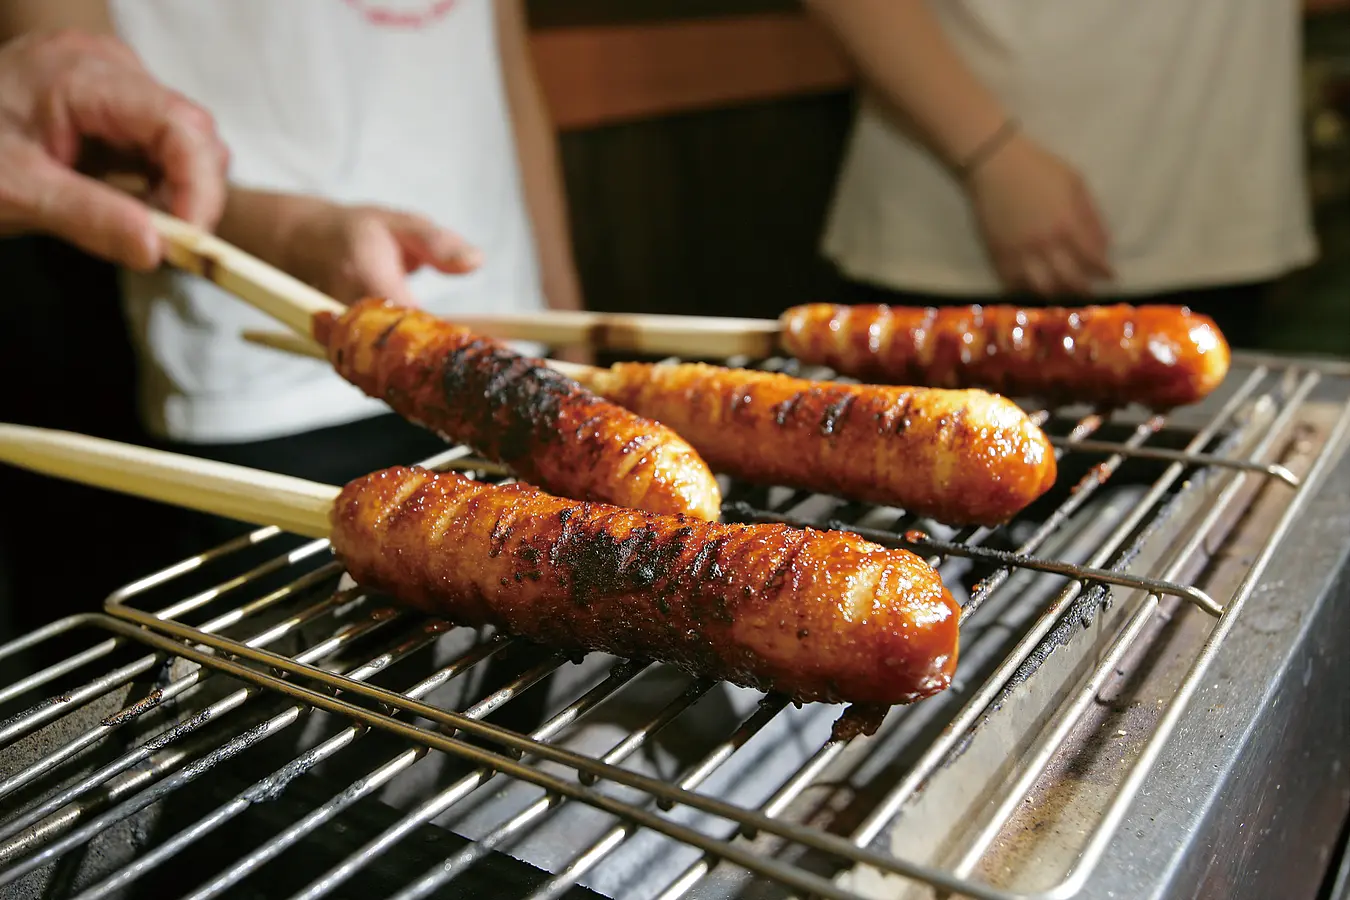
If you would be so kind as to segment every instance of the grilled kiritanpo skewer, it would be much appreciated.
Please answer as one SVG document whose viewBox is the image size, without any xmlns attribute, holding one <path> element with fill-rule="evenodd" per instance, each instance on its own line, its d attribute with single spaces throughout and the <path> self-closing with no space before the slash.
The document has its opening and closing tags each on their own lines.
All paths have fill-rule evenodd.
<svg viewBox="0 0 1350 900">
<path fill-rule="evenodd" d="M 825 365 L 861 381 L 948 388 L 980 388 L 1012 396 L 1034 396 L 1046 400 L 1120 406 L 1136 403 L 1161 410 L 1199 401 L 1223 381 L 1230 363 L 1230 348 L 1213 320 L 1179 306 L 1105 306 L 1030 308 L 1000 305 L 935 308 L 810 304 L 789 308 L 776 320 L 557 311 L 533 316 L 461 316 L 455 321 L 482 334 L 562 345 L 583 343 L 602 350 L 674 354 L 706 360 L 741 355 L 762 359 L 782 352 L 809 364 Z"/>
<path fill-rule="evenodd" d="M 894 506 L 950 524 L 998 524 L 1009 519 L 1048 490 L 1057 475 L 1052 446 L 1040 428 L 1012 401 L 982 391 L 892 387 L 809 381 L 778 374 L 700 364 L 621 363 L 606 369 L 550 362 L 588 388 L 636 413 L 665 423 L 690 442 L 713 469 L 747 481 L 782 485 Z M 279 348 L 318 356 L 325 352 L 316 344 L 284 335 L 250 333 L 249 339 Z"/>
<path fill-rule="evenodd" d="M 176 265 L 209 278 L 297 331 L 318 337 L 338 373 L 409 420 L 510 467 L 525 480 L 564 497 L 605 502 L 662 513 L 685 513 L 713 521 L 720 516 L 721 495 L 714 476 L 693 448 L 668 427 L 635 414 L 588 391 L 537 360 L 520 355 L 504 345 L 424 313 L 371 300 L 349 308 L 222 241 L 171 217 L 156 213 L 155 221 L 166 242 L 168 258 Z"/>
<path fill-rule="evenodd" d="M 1230 363 L 1230 347 L 1212 319 L 1181 307 L 1112 305 L 1074 309 L 1058 308 L 1023 309 L 1010 306 L 977 306 L 936 309 L 816 304 L 789 309 L 782 318 L 784 350 L 805 362 L 826 365 L 859 378 L 956 388 L 976 386 L 1015 396 L 1032 395 L 1054 401 L 1123 406 L 1135 402 L 1158 410 L 1200 401 L 1223 381 Z"/>
<path fill-rule="evenodd" d="M 933 569 L 913 552 L 881 547 L 852 534 L 767 525 L 722 524 L 554 497 L 522 484 L 495 486 L 415 467 L 395 467 L 357 478 L 342 488 L 68 433 L 0 424 L 0 459 L 71 480 L 328 539 L 354 580 L 406 604 L 465 626 L 489 626 L 555 648 L 668 662 L 695 674 L 782 694 L 799 701 L 847 702 L 882 707 L 928 697 L 948 686 L 957 661 L 959 609 Z"/>
</svg>

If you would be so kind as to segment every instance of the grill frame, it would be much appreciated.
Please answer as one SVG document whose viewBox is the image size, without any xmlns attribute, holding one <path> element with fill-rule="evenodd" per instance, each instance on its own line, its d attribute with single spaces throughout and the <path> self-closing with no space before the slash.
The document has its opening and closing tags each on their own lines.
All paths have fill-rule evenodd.
<svg viewBox="0 0 1350 900">
<path fill-rule="evenodd" d="M 1239 354 L 1234 361 L 1244 363 L 1250 375 L 1228 391 L 1228 396 L 1183 451 L 1165 450 L 1159 453 L 1146 442 L 1164 429 L 1163 417 L 1148 417 L 1138 424 L 1123 445 L 1091 439 L 1106 423 L 1106 417 L 1088 413 L 1067 436 L 1056 441 L 1058 453 L 1073 453 L 1075 444 L 1086 440 L 1089 451 L 1108 454 L 1070 496 L 1065 504 L 1081 509 L 1130 457 L 1153 458 L 1171 463 L 1149 492 L 1150 501 L 1139 504 L 1139 521 L 1117 529 L 1119 539 L 1097 564 L 1088 566 L 978 549 L 997 529 L 966 529 L 949 540 L 927 538 L 906 540 L 906 518 L 897 519 L 888 532 L 843 521 L 830 521 L 831 526 L 852 528 L 870 538 L 920 551 L 939 563 L 948 556 L 964 556 L 1000 566 L 983 581 L 992 588 L 976 588 L 962 615 L 963 623 L 1019 569 L 1051 571 L 1072 579 L 1051 608 L 1043 613 L 1036 627 L 1017 646 L 1032 653 L 1056 623 L 1069 613 L 1080 592 L 1095 584 L 1110 583 L 1145 595 L 1120 631 L 1115 653 L 1108 655 L 1098 673 L 1112 670 L 1118 657 L 1130 648 L 1160 604 L 1159 594 L 1175 596 L 1214 613 L 1220 604 L 1182 578 L 1184 565 L 1197 547 L 1183 547 L 1177 562 L 1161 577 L 1139 576 L 1117 566 L 1105 567 L 1184 473 L 1202 471 L 1226 481 L 1215 492 L 1223 501 L 1204 522 L 1212 526 L 1253 478 L 1291 492 L 1283 517 L 1230 606 L 1233 614 L 1217 618 L 1212 645 L 1202 652 L 1125 785 L 1103 819 L 1078 866 L 1059 882 L 1038 893 L 1018 893 L 982 885 L 952 871 L 907 863 L 872 848 L 885 826 L 941 767 L 964 735 L 975 727 L 985 707 L 996 700 L 1007 684 L 984 683 L 956 717 L 958 727 L 930 746 L 920 762 L 846 839 L 777 819 L 801 793 L 847 749 L 843 743 L 827 743 L 758 811 L 736 808 L 685 789 L 676 790 L 654 780 L 614 767 L 601 768 L 590 758 L 574 756 L 543 743 L 530 743 L 479 719 L 543 677 L 547 663 L 564 664 L 560 657 L 548 657 L 529 673 L 534 680 L 521 681 L 512 694 L 486 698 L 462 714 L 450 713 L 408 700 L 405 696 L 310 666 L 262 648 L 270 637 L 280 637 L 326 611 L 356 600 L 335 595 L 281 621 L 247 644 L 212 632 L 239 625 L 251 615 L 283 607 L 288 599 L 335 575 L 335 562 L 300 576 L 295 587 L 281 587 L 246 606 L 229 609 L 203 625 L 192 626 L 176 620 L 260 580 L 288 570 L 324 552 L 327 541 L 315 541 L 286 552 L 244 574 L 222 583 L 216 588 L 151 613 L 137 608 L 132 601 L 151 590 L 165 587 L 184 574 L 250 546 L 262 544 L 278 536 L 278 529 L 259 529 L 247 537 L 139 581 L 108 598 L 104 613 L 74 617 L 0 648 L 0 656 L 8 656 L 33 643 L 75 628 L 94 628 L 161 653 L 192 661 L 204 667 L 197 671 L 224 674 L 268 692 L 346 716 L 371 728 L 383 729 L 418 744 L 442 750 L 523 780 L 532 780 L 562 796 L 594 804 L 643 828 L 673 830 L 667 819 L 653 811 L 625 804 L 590 787 L 594 778 L 635 788 L 660 801 L 694 807 L 726 817 L 744 830 L 775 835 L 818 851 L 837 855 L 851 863 L 907 875 L 925 883 L 965 895 L 1001 900 L 1024 897 L 1063 897 L 1081 888 L 1101 861 L 1145 778 L 1149 775 L 1231 625 L 1295 517 L 1311 497 L 1328 466 L 1344 452 L 1350 421 L 1350 403 L 1342 412 L 1308 474 L 1301 481 L 1270 456 L 1287 437 L 1304 402 L 1325 380 L 1350 378 L 1350 365 Z M 728 860 L 794 888 L 832 897 L 857 897 L 836 879 L 825 879 L 746 849 L 742 842 L 730 843 L 708 838 L 693 830 L 674 826 L 675 838 L 705 851 L 709 855 L 689 868 L 661 896 L 677 896 L 676 889 L 687 889 L 697 896 L 698 878 L 715 868 L 713 858 Z M 1206 452 L 1226 423 L 1217 417 L 1232 418 L 1252 402 L 1259 388 L 1269 378 L 1290 392 L 1284 405 L 1277 404 L 1267 430 L 1245 454 L 1226 462 L 1215 453 L 1234 449 L 1232 446 Z M 452 735 L 464 733 L 516 751 L 524 750 L 574 769 L 587 777 L 568 781 L 557 779 L 515 758 L 511 753 L 495 754 L 440 731 L 415 727 L 390 715 L 391 710 L 414 715 L 438 724 Z M 754 735 L 759 719 L 772 719 L 785 704 L 771 697 L 736 733 L 713 749 L 708 759 L 717 760 L 736 751 L 736 734 Z M 392 614 L 375 611 L 364 631 L 334 637 L 334 648 L 312 648 L 304 658 L 319 660 L 335 649 L 410 614 Z M 1059 508 L 1019 549 L 1034 552 L 1070 520 Z M 53 704 L 0 727 L 0 745 L 18 727 L 55 719 L 62 704 Z M 435 464 L 470 468 L 476 471 L 488 469 L 462 448 L 454 448 L 436 458 Z M 619 662 L 611 694 L 650 669 Z M 733 518 L 767 520 L 791 519 L 777 513 L 732 507 Z M 152 702 L 143 701 L 118 722 L 125 724 L 167 700 L 162 693 Z M 690 788 L 712 771 L 712 766 L 697 767 L 682 780 Z M 352 704 L 338 693 L 382 705 L 378 710 Z M 501 649 L 480 643 L 476 663 Z M 1010 678 L 1025 661 L 1025 657 L 999 670 Z M 432 623 L 423 637 L 427 642 L 436 640 L 442 629 Z M 575 867 L 568 876 L 551 882 L 544 895 L 554 886 L 561 888 L 570 875 L 585 874 Z M 489 779 L 484 776 L 476 785 L 465 779 L 464 797 Z M 1195 546 L 1205 539 L 1210 529 L 1206 526 L 1194 532 Z M 1 822 L 0 840 L 19 832 Z M 0 700 L 18 693 L 22 683 L 0 693 Z M 0 795 L 16 789 L 11 780 L 0 783 Z M 673 702 L 691 705 L 697 698 L 690 693 Z M 1233 435 L 1250 437 L 1254 426 L 1234 430 Z M 371 676 L 386 667 L 387 662 L 368 666 Z M 193 684 L 173 690 L 180 693 L 191 688 L 202 676 L 188 676 Z M 1080 702 L 1089 702 L 1096 692 L 1079 692 Z M 548 736 L 566 728 L 572 719 L 564 719 Z M 588 710 L 604 699 L 598 695 L 589 701 Z M 301 679 L 321 687 L 310 688 L 298 683 Z M 695 682 L 699 690 L 711 687 L 705 682 Z M 676 717 L 672 713 L 664 722 L 666 726 Z M 105 683 L 118 682 L 121 673 Z M 501 646 L 520 642 L 498 641 Z"/>
</svg>

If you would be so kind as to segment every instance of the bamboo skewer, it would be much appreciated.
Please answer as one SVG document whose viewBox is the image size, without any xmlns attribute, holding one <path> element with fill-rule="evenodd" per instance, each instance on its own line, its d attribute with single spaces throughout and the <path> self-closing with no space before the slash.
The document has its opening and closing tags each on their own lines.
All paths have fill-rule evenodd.
<svg viewBox="0 0 1350 900">
<path fill-rule="evenodd" d="M 318 341 L 303 335 L 277 331 L 247 329 L 241 335 L 248 342 L 296 355 L 305 356 L 327 361 L 327 355 L 322 345 Z M 543 361 L 551 368 L 584 385 L 589 385 L 596 374 L 604 370 L 597 367 L 559 360 L 547 359 Z"/>
<path fill-rule="evenodd" d="M 333 298 L 236 247 L 183 221 L 152 210 L 153 220 L 166 245 L 166 256 L 173 265 L 212 281 L 292 329 L 293 334 L 264 331 L 247 331 L 244 336 L 250 341 L 277 349 L 328 361 L 324 348 L 311 337 L 313 316 L 320 313 L 342 314 L 347 307 Z M 599 370 L 594 367 L 548 359 L 549 366 L 565 375 L 580 380 Z"/>
<path fill-rule="evenodd" d="M 174 217 L 158 212 L 152 212 L 153 221 L 166 246 L 166 256 L 173 265 L 209 280 L 275 318 L 300 334 L 311 335 L 313 316 L 323 312 L 341 313 L 346 309 L 341 303 L 299 280 L 216 237 Z"/>
<path fill-rule="evenodd" d="M 329 514 L 340 488 L 292 477 L 63 431 L 0 423 L 0 460 L 43 474 L 259 525 L 273 525 L 302 536 L 322 538 L 330 534 Z"/>
<path fill-rule="evenodd" d="M 489 337 L 562 345 L 589 344 L 599 349 L 726 357 L 738 355 L 765 356 L 775 351 L 779 329 L 778 321 L 737 318 L 602 313 L 579 311 L 550 311 L 517 316 L 457 315 L 452 322 Z M 166 244 L 166 255 L 171 264 L 210 280 L 282 322 L 299 334 L 310 335 L 313 315 L 322 312 L 340 312 L 346 308 L 336 300 L 238 248 L 173 216 L 154 211 L 151 218 Z"/>
<path fill-rule="evenodd" d="M 687 357 L 725 358 L 740 355 L 762 358 L 778 352 L 781 327 L 779 321 L 745 318 L 591 312 L 558 310 L 518 315 L 465 315 L 454 318 L 456 323 L 486 336 L 502 339 L 531 341 L 554 346 L 585 346 L 597 350 L 666 354 Z"/>
</svg>

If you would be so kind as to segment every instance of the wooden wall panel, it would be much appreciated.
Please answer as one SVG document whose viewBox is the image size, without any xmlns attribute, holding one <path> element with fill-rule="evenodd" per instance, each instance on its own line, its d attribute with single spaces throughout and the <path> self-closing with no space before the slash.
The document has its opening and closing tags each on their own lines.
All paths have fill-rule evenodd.
<svg viewBox="0 0 1350 900">
<path fill-rule="evenodd" d="M 588 306 L 598 310 L 769 316 L 794 303 L 834 297 L 838 280 L 818 252 L 819 237 L 850 124 L 852 101 L 843 64 L 823 33 L 807 22 L 795 0 L 529 0 L 541 77 L 555 117 L 564 123 L 561 146 L 578 263 Z"/>
<path fill-rule="evenodd" d="M 698 110 L 846 89 L 853 75 L 843 55 L 819 25 L 802 14 L 777 13 L 760 15 L 655 23 L 539 29 L 534 36 L 535 61 L 557 127 L 569 130 Z"/>
</svg>

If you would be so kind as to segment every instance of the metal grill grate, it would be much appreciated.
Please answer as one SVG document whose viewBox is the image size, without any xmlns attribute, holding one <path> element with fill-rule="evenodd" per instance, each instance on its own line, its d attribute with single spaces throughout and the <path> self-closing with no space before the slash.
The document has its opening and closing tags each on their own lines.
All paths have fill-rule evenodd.
<svg viewBox="0 0 1350 900">
<path fill-rule="evenodd" d="M 1062 409 L 1037 413 L 1060 455 L 1061 485 L 1008 527 L 953 530 L 890 510 L 790 490 L 728 485 L 726 518 L 843 528 L 927 555 L 963 600 L 962 669 L 949 693 L 891 713 L 878 735 L 842 742 L 829 738 L 836 709 L 795 708 L 782 699 L 683 676 L 663 666 L 601 657 L 570 660 L 512 639 L 461 629 L 395 607 L 345 582 L 324 541 L 300 543 L 270 527 L 129 586 L 109 599 L 104 613 L 68 618 L 0 649 L 0 660 L 43 649 L 61 659 L 0 692 L 12 715 L 0 724 L 0 882 L 15 892 L 58 883 L 79 896 L 171 891 L 177 896 L 346 896 L 373 891 L 408 899 L 456 889 L 553 899 L 588 885 L 624 897 L 724 896 L 742 890 L 747 872 L 760 884 L 823 897 L 852 898 L 869 892 L 863 872 L 978 897 L 1007 899 L 1027 892 L 973 877 L 981 860 L 1113 674 L 1178 602 L 1203 610 L 1205 642 L 1065 869 L 1038 890 L 1069 896 L 1095 867 L 1282 532 L 1344 439 L 1349 415 L 1310 439 L 1304 415 L 1311 395 L 1330 386 L 1342 413 L 1350 375 L 1328 364 L 1240 359 L 1222 390 L 1200 407 L 1142 419 Z M 992 811 L 948 863 L 938 865 L 887 849 L 887 834 L 920 804 L 929 785 L 978 739 L 1002 706 L 1027 703 L 1017 692 L 1033 682 L 1046 695 L 1031 745 L 1016 734 L 1002 752 L 1018 764 L 989 778 L 998 791 L 978 802 Z M 1258 494 L 1273 492 L 1284 512 L 1236 591 L 1213 597 L 1193 577 Z M 426 462 L 499 478 L 461 447 Z M 1096 637 L 1075 655 L 1073 648 L 1088 621 Z M 1287 450 L 1299 440 L 1314 445 L 1291 463 Z"/>
</svg>

